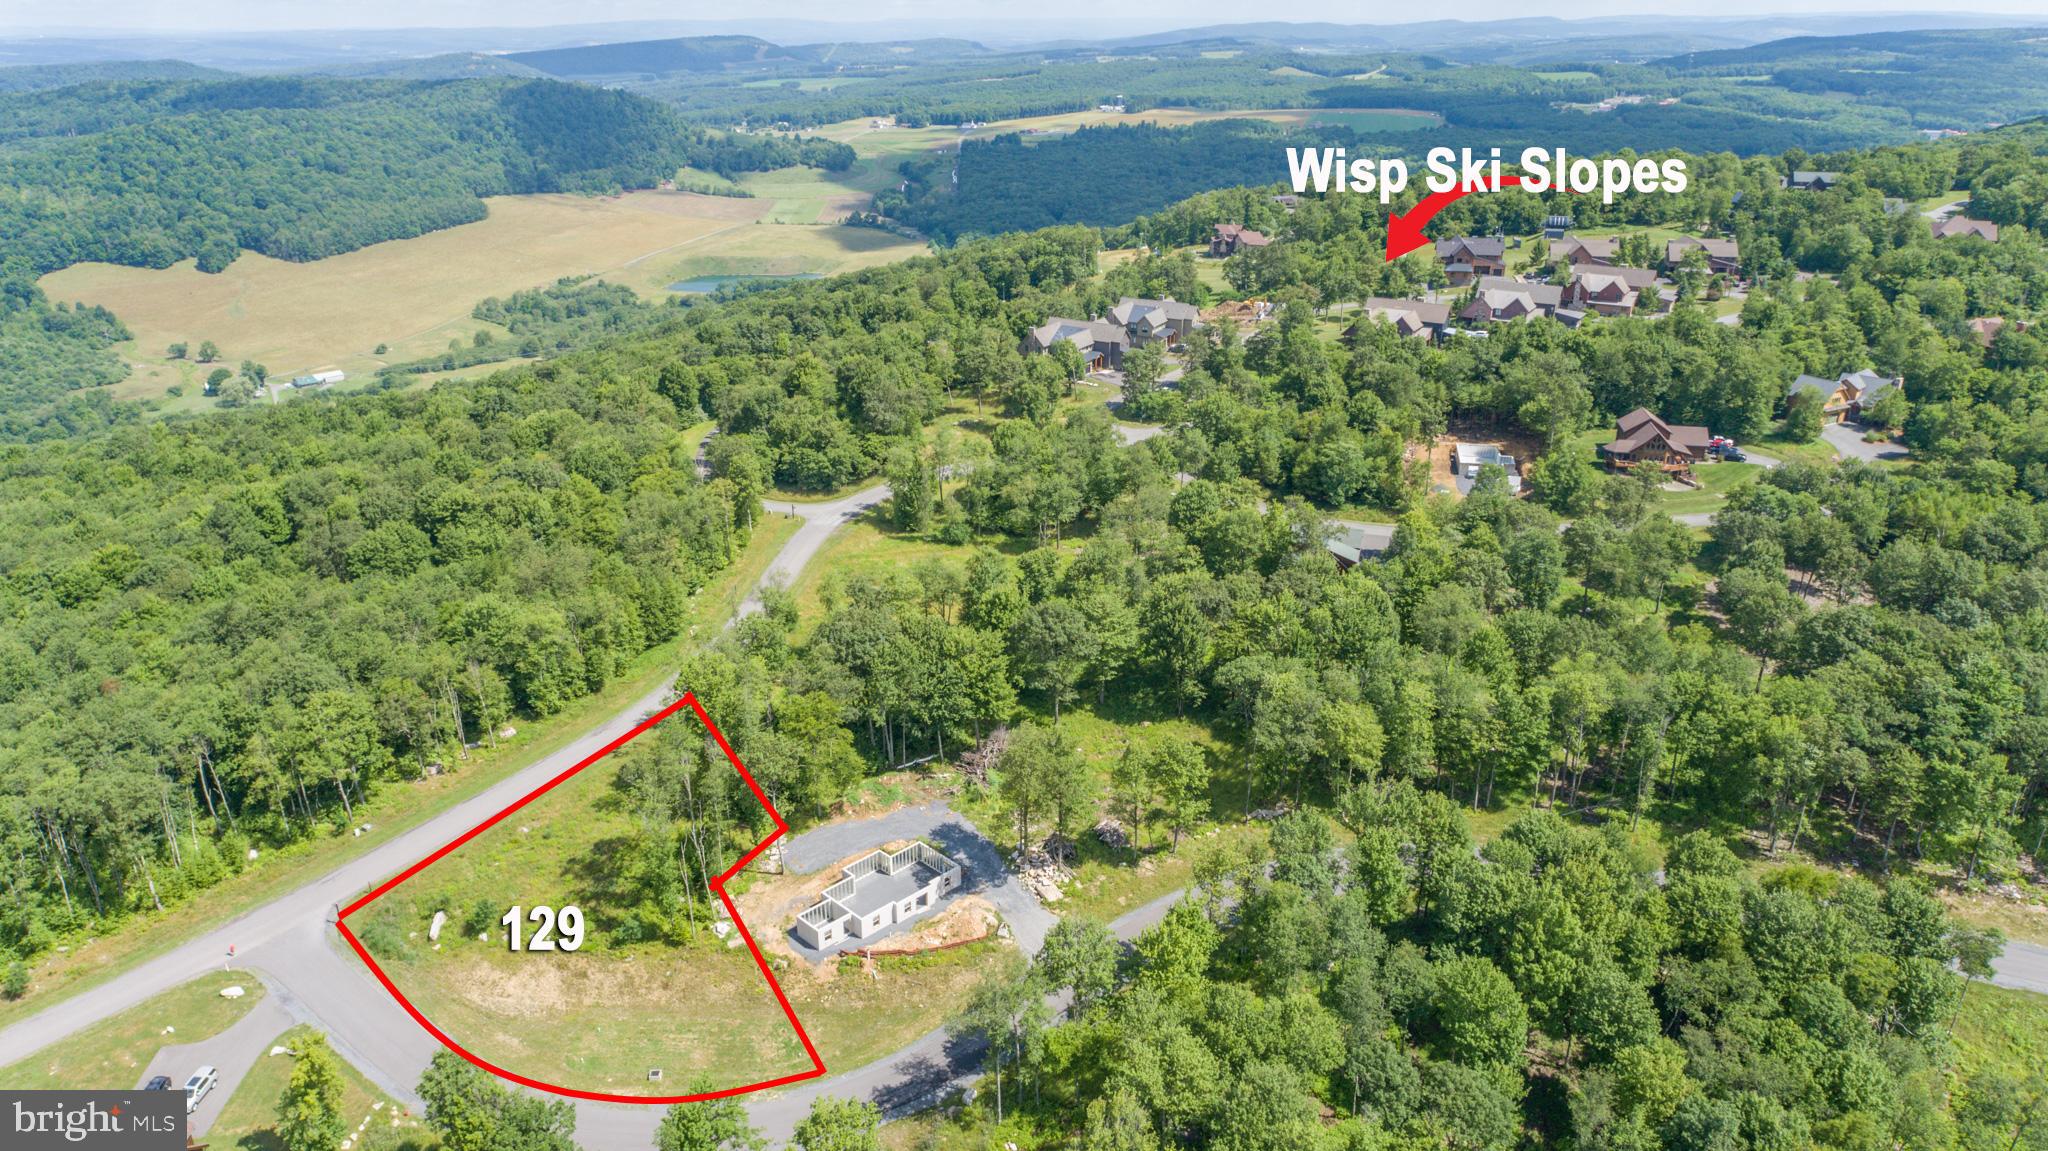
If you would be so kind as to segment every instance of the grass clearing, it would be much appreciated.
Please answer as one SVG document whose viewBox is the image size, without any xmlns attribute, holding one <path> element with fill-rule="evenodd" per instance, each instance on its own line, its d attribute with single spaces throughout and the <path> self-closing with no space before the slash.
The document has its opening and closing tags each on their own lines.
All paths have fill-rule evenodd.
<svg viewBox="0 0 2048 1151">
<path fill-rule="evenodd" d="M 2001 1068 L 2009 1074 L 2024 1075 L 2038 1071 L 2048 1059 L 2048 995 L 1999 987 L 1974 980 L 1969 986 L 1953 1033 L 1959 1050 L 1958 1070 L 1965 1074 L 1985 1066 Z"/>
<path fill-rule="evenodd" d="M 643 654 L 606 688 L 543 720 L 522 721 L 517 738 L 472 753 L 462 769 L 425 780 L 379 789 L 358 812 L 359 820 L 377 825 L 376 834 L 357 838 L 326 831 L 322 837 L 265 853 L 257 865 L 168 910 L 43 959 L 34 969 L 31 992 L 20 1000 L 0 1002 L 0 1026 L 4 1026 L 71 995 L 84 991 L 302 884 L 560 749 L 661 682 L 674 666 L 676 648 L 664 646 Z M 748 546 L 733 565 L 697 593 L 686 617 L 684 645 L 706 638 L 729 619 L 799 525 L 793 520 L 769 516 L 758 524 Z"/>
<path fill-rule="evenodd" d="M 295 1060 L 291 1055 L 265 1055 L 257 1060 L 208 1131 L 208 1145 L 244 1151 L 285 1151 L 275 1131 L 278 1103 L 289 1082 Z M 419 1119 L 374 1086 L 348 1060 L 336 1057 L 343 1086 L 341 1113 L 354 1138 L 351 1151 L 425 1151 L 440 1146 L 438 1136 Z M 319 1033 L 313 1028 L 301 1026 L 288 1029 L 268 1046 L 294 1048 Z"/>
<path fill-rule="evenodd" d="M 1714 512 L 1724 503 L 1731 491 L 1756 477 L 1764 470 L 1761 465 L 1747 462 L 1718 462 L 1698 465 L 1694 470 L 1701 487 L 1680 492 L 1660 492 L 1659 506 L 1670 516 Z"/>
<path fill-rule="evenodd" d="M 224 1031 L 245 1016 L 265 995 L 265 988 L 251 972 L 236 970 L 210 973 L 74 1033 L 20 1061 L 0 1069 L 0 1089 L 120 1089 L 136 1084 L 158 1050 L 167 1045 L 195 1043 Z M 238 1000 L 220 997 L 219 990 L 238 983 L 248 992 Z"/>
</svg>

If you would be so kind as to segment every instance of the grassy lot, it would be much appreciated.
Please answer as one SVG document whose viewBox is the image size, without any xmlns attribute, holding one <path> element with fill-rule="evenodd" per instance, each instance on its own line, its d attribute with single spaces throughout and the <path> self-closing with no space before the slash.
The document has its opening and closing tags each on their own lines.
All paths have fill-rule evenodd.
<svg viewBox="0 0 2048 1151">
<path fill-rule="evenodd" d="M 19 1062 L 0 1069 L 0 1089 L 58 1089 L 127 1088 L 136 1084 L 156 1052 L 165 1045 L 194 1043 L 217 1034 L 241 1019 L 266 994 L 263 985 L 248 971 L 227 971 L 206 975 L 83 1029 Z M 223 999 L 218 993 L 223 988 L 238 983 L 248 992 L 241 999 Z"/>
<path fill-rule="evenodd" d="M 1743 446 L 1753 446 L 1763 453 L 1787 462 L 1799 460 L 1821 465 L 1836 463 L 1838 456 L 1834 449 L 1823 440 L 1817 439 L 1811 442 L 1796 441 L 1785 435 L 1781 425 L 1765 435 Z"/>
<path fill-rule="evenodd" d="M 561 1085 L 629 1094 L 650 1091 L 646 1072 L 659 1067 L 669 1083 L 709 1074 L 719 1086 L 733 1086 L 803 1069 L 808 1062 L 750 956 L 733 936 L 722 943 L 705 926 L 690 946 L 616 942 L 620 902 L 604 896 L 618 881 L 610 864 L 628 850 L 638 822 L 614 787 L 620 763 L 615 759 L 595 765 L 414 877 L 351 923 L 413 1004 L 471 1051 L 490 1062 Z M 871 973 L 815 970 L 783 959 L 782 983 L 829 1068 L 856 1067 L 911 1042 L 960 1009 L 974 986 L 994 967 L 1017 962 L 1013 946 L 990 942 L 935 955 L 885 960 Z M 575 953 L 510 953 L 495 920 L 505 906 L 579 905 L 587 917 L 588 940 Z M 749 928 L 773 946 L 787 922 L 749 922 Z M 435 911 L 448 911 L 454 923 L 429 944 L 427 929 Z M 488 923 L 488 941 L 468 932 Z M 729 844 L 712 854 L 737 854 Z"/>
<path fill-rule="evenodd" d="M 1980 1066 L 1998 1066 L 2012 1074 L 2025 1074 L 2039 1069 L 2048 1058 L 2048 995 L 1997 987 L 1983 983 L 1972 983 L 1964 999 L 1954 1033 L 1959 1052 L 1958 1069 L 1966 1074 Z"/>
<path fill-rule="evenodd" d="M 517 738 L 474 752 L 460 770 L 426 780 L 382 788 L 359 812 L 359 820 L 376 825 L 378 833 L 358 838 L 331 834 L 266 853 L 258 865 L 159 915 L 137 921 L 67 952 L 48 955 L 35 967 L 30 995 L 0 1005 L 0 1027 L 41 1009 L 56 1000 L 86 990 L 298 886 L 560 749 L 656 685 L 675 667 L 675 648 L 648 651 L 603 690 L 544 720 L 522 721 Z M 695 595 L 686 620 L 685 637 L 707 636 L 730 617 L 798 525 L 792 520 L 769 517 L 760 524 L 738 562 Z"/>
<path fill-rule="evenodd" d="M 1659 506 L 1670 515 L 1698 514 L 1715 511 L 1725 502 L 1729 492 L 1765 470 L 1760 465 L 1752 463 L 1720 462 L 1700 465 L 1694 470 L 1702 486 L 1680 492 L 1660 492 Z"/>
<path fill-rule="evenodd" d="M 257 1061 L 230 1098 L 208 1133 L 209 1146 L 240 1151 L 284 1151 L 274 1129 L 279 1101 L 289 1081 L 294 1060 L 290 1055 L 265 1056 Z M 375 1087 L 345 1059 L 336 1058 L 343 1085 L 341 1113 L 355 1141 L 351 1151 L 426 1151 L 439 1146 L 439 1137 L 418 1118 Z M 267 1047 L 295 1048 L 318 1032 L 302 1025 L 285 1031 Z"/>
</svg>

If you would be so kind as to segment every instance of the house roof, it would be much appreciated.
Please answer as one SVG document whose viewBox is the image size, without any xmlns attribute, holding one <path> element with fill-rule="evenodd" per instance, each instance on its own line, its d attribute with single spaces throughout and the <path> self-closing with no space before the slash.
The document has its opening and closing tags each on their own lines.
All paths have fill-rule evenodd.
<svg viewBox="0 0 2048 1151">
<path fill-rule="evenodd" d="M 1700 238 L 1685 236 L 1668 241 L 1666 251 L 1666 263 L 1677 264 L 1689 248 L 1703 248 L 1711 259 L 1739 260 L 1738 242 L 1731 238 Z"/>
<path fill-rule="evenodd" d="M 1822 171 L 1794 170 L 1788 179 L 1787 186 L 1820 184 L 1825 186 L 1837 183 L 1842 179 L 1842 174 L 1838 172 Z"/>
<path fill-rule="evenodd" d="M 1995 223 L 1972 219 L 1959 215 L 1955 215 L 1931 223 L 1932 235 L 1937 238 L 1974 234 L 1992 242 L 1998 241 L 1999 229 Z"/>
<path fill-rule="evenodd" d="M 1262 233 L 1240 224 L 1230 223 L 1217 223 L 1215 227 L 1215 233 L 1218 238 L 1244 245 L 1261 246 L 1268 244 L 1271 240 Z"/>
<path fill-rule="evenodd" d="M 1825 397 L 1831 396 L 1839 389 L 1849 393 L 1843 403 L 1867 404 L 1886 391 L 1902 382 L 1900 378 L 1884 376 L 1872 370 L 1867 369 L 1854 373 L 1846 373 L 1832 380 L 1805 374 L 1798 376 L 1788 387 L 1788 395 L 1810 390 Z"/>
<path fill-rule="evenodd" d="M 1583 238 L 1567 234 L 1559 239 L 1552 249 L 1553 255 L 1563 257 L 1578 263 L 1578 257 L 1583 256 L 1592 261 L 1613 262 L 1618 246 L 1618 239 L 1610 237 L 1598 238 Z"/>
<path fill-rule="evenodd" d="M 1363 302 L 1365 313 L 1370 319 L 1392 321 L 1411 335 L 1428 327 L 1443 327 L 1450 319 L 1450 304 L 1407 299 L 1372 297 Z"/>
<path fill-rule="evenodd" d="M 1461 253 L 1467 257 L 1498 260 L 1504 260 L 1505 248 L 1504 239 L 1497 237 L 1457 237 L 1436 242 L 1435 248 L 1439 258 L 1447 260 Z"/>
<path fill-rule="evenodd" d="M 1198 319 L 1198 310 L 1194 305 L 1170 299 L 1154 299 L 1123 297 L 1109 313 L 1109 318 L 1119 324 L 1127 326 L 1135 322 L 1148 319 L 1155 323 L 1182 321 L 1191 323 Z"/>
<path fill-rule="evenodd" d="M 1478 279 L 1476 286 L 1481 292 L 1492 290 L 1525 293 L 1537 305 L 1544 308 L 1554 308 L 1562 302 L 1563 290 L 1562 286 L 1533 281 L 1522 280 L 1501 276 L 1483 276 Z"/>
<path fill-rule="evenodd" d="M 1695 456 L 1705 452 L 1711 437 L 1708 429 L 1702 426 L 1670 424 L 1645 408 L 1640 407 L 1618 418 L 1616 439 L 1600 446 L 1602 452 L 1608 454 L 1629 454 L 1660 438 L 1672 448 Z"/>
<path fill-rule="evenodd" d="M 1108 321 L 1082 320 L 1052 316 L 1043 324 L 1031 331 L 1032 341 L 1041 348 L 1049 348 L 1059 341 L 1071 342 L 1085 349 L 1097 344 L 1128 346 L 1130 337 L 1122 326 Z"/>
</svg>

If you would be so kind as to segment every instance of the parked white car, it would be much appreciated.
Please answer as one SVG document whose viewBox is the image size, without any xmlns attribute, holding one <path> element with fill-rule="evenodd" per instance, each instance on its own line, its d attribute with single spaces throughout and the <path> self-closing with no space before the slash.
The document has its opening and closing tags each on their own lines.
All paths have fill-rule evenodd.
<svg viewBox="0 0 2048 1151">
<path fill-rule="evenodd" d="M 210 1065 L 199 1067 L 186 1081 L 185 1088 L 187 1095 L 187 1109 L 188 1115 L 197 1110 L 203 1100 L 218 1083 L 217 1069 Z"/>
</svg>

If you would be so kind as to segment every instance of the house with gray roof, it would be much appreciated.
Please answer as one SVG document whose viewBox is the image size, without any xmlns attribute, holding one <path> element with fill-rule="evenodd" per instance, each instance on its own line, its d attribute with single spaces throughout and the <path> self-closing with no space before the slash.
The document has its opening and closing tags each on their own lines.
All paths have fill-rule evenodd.
<svg viewBox="0 0 2048 1151">
<path fill-rule="evenodd" d="M 1903 377 L 1885 377 L 1872 370 L 1865 370 L 1828 379 L 1801 373 L 1787 388 L 1788 399 L 1804 393 L 1821 397 L 1823 415 L 1826 422 L 1842 422 L 1860 417 L 1861 413 L 1889 390 L 1903 385 Z"/>
<path fill-rule="evenodd" d="M 1407 299 L 1372 297 L 1364 301 L 1365 322 L 1383 322 L 1392 324 L 1401 335 L 1441 341 L 1450 318 L 1449 303 Z M 1361 330 L 1360 324 L 1354 324 L 1342 334 L 1347 342 L 1355 341 Z"/>
<path fill-rule="evenodd" d="M 1960 214 L 1956 214 L 1930 223 L 1932 236 L 1937 239 L 1959 236 L 1975 235 L 1989 242 L 1997 242 L 1999 235 L 1998 225 L 1988 221 L 1972 219 Z"/>
<path fill-rule="evenodd" d="M 1843 179 L 1840 172 L 1795 170 L 1783 182 L 1782 187 L 1795 190 L 1822 191 L 1830 190 Z"/>
<path fill-rule="evenodd" d="M 1706 253 L 1708 271 L 1715 274 L 1736 275 L 1739 270 L 1739 244 L 1734 238 L 1702 238 L 1683 236 L 1667 241 L 1664 263 L 1667 269 L 1675 269 L 1680 266 L 1687 252 L 1696 247 Z"/>
<path fill-rule="evenodd" d="M 797 938 L 813 950 L 823 950 L 853 939 L 869 938 L 886 932 L 890 927 L 925 915 L 938 906 L 943 896 L 959 888 L 963 872 L 958 864 L 926 843 L 916 842 L 894 853 L 878 849 L 843 868 L 841 878 L 825 889 L 819 901 L 799 914 L 792 929 Z"/>
<path fill-rule="evenodd" d="M 1124 327 L 1112 321 L 1083 320 L 1051 316 L 1044 324 L 1030 330 L 1019 349 L 1025 354 L 1046 354 L 1062 342 L 1072 344 L 1081 351 L 1085 365 L 1092 371 L 1120 369 L 1124 354 L 1130 345 L 1130 335 Z"/>
<path fill-rule="evenodd" d="M 1198 324 L 1198 309 L 1194 305 L 1170 299 L 1151 299 L 1123 297 L 1108 315 L 1110 321 L 1125 328 L 1131 347 L 1159 340 L 1171 345 L 1182 343 Z"/>
</svg>

